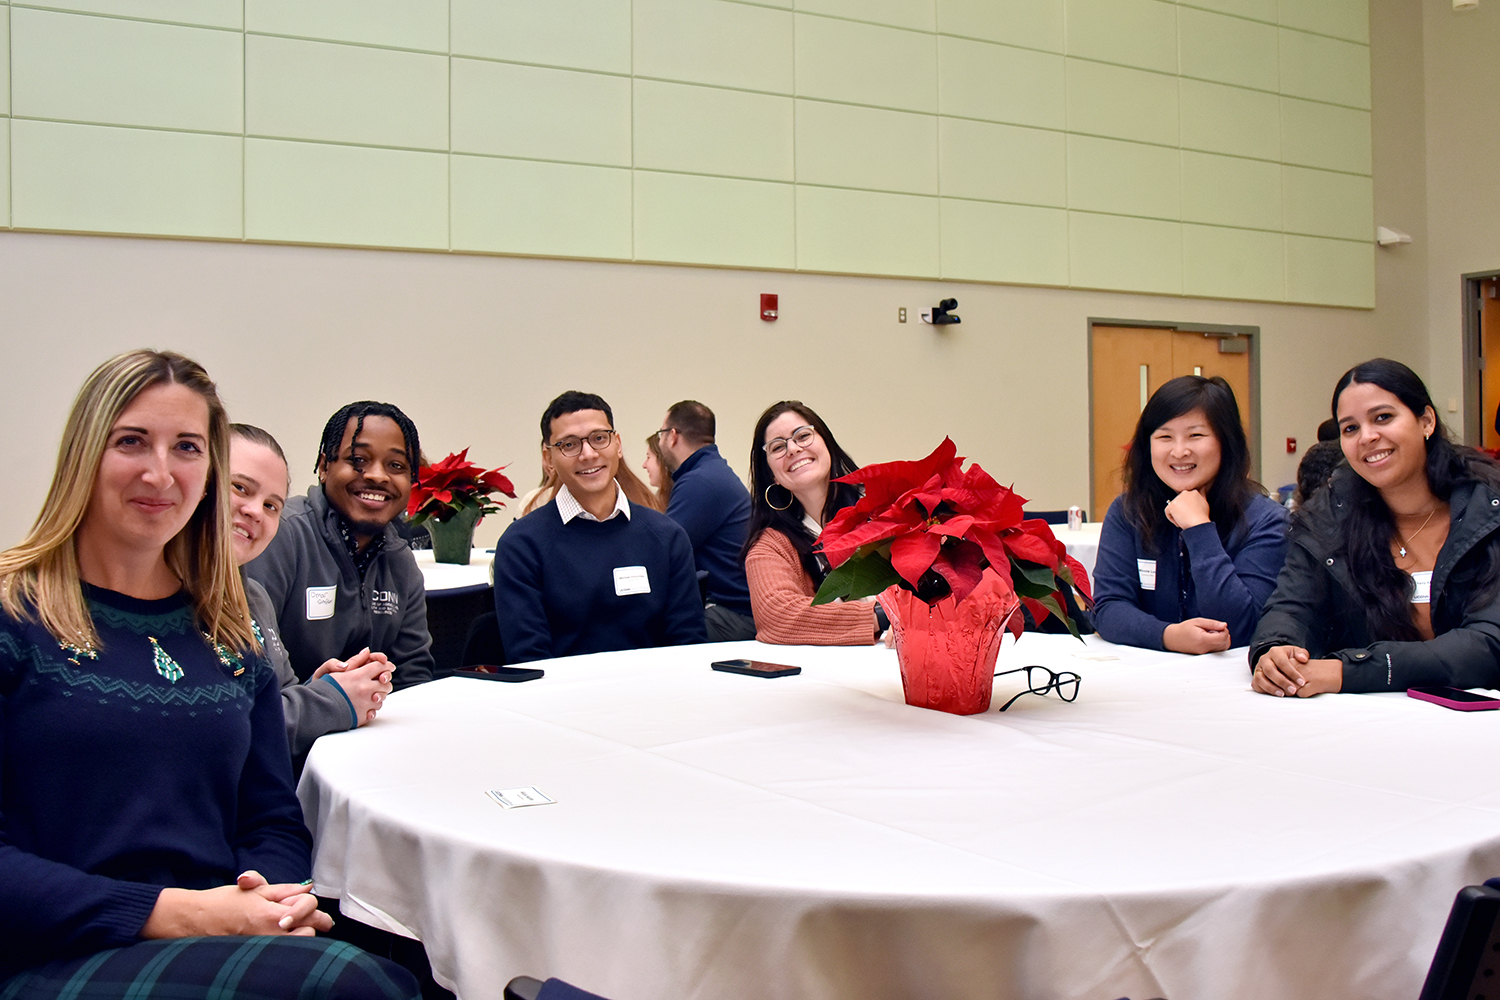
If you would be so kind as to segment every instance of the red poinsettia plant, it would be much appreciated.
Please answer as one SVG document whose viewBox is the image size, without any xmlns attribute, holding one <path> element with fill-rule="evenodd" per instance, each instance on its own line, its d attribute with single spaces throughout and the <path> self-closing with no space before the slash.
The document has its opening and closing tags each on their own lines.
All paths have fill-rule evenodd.
<svg viewBox="0 0 1500 1000">
<path fill-rule="evenodd" d="M 863 486 L 863 498 L 838 514 L 824 527 L 819 544 L 832 569 L 815 596 L 813 604 L 877 595 L 894 584 L 912 592 L 930 605 L 950 595 L 960 602 L 978 587 L 986 567 L 994 567 L 998 578 L 1040 623 L 1049 613 L 1059 618 L 1075 636 L 1079 625 L 1068 614 L 1066 596 L 1071 588 L 1089 605 L 1092 600 L 1086 569 L 1065 550 L 1044 520 L 1023 518 L 1024 498 L 1000 484 L 975 463 L 965 469 L 952 440 L 947 438 L 922 461 L 901 461 L 866 466 L 835 481 Z M 1011 630 L 1019 634 L 1020 622 L 1012 619 Z"/>
<path fill-rule="evenodd" d="M 467 447 L 461 452 L 449 455 L 434 465 L 419 468 L 417 483 L 412 488 L 407 513 L 411 524 L 419 525 L 430 519 L 445 523 L 463 508 L 478 510 L 481 517 L 500 510 L 505 504 L 494 499 L 494 494 L 501 493 L 511 498 L 516 496 L 512 482 L 502 474 L 503 466 L 489 471 L 467 460 Z"/>
</svg>

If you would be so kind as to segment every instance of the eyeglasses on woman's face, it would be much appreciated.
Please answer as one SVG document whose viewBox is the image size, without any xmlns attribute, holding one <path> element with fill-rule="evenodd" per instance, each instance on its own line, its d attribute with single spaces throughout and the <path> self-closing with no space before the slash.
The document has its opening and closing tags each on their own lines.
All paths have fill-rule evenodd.
<svg viewBox="0 0 1500 1000">
<path fill-rule="evenodd" d="M 805 425 L 795 429 L 787 436 L 774 438 L 763 444 L 763 450 L 769 459 L 775 460 L 783 457 L 786 453 L 790 444 L 794 444 L 800 448 L 807 448 L 817 435 L 816 429 L 810 425 Z"/>
<path fill-rule="evenodd" d="M 555 450 L 564 456 L 571 458 L 579 455 L 585 442 L 597 453 L 601 453 L 608 448 L 617 432 L 611 429 L 601 429 L 594 431 L 583 437 L 567 437 L 547 445 L 548 448 Z"/>
</svg>

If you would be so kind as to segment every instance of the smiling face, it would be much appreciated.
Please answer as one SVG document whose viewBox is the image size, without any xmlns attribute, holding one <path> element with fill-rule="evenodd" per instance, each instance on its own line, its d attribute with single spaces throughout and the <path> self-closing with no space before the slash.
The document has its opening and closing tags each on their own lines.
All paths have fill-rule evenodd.
<svg viewBox="0 0 1500 1000">
<path fill-rule="evenodd" d="M 81 545 L 92 542 L 144 552 L 161 549 L 185 527 L 204 496 L 210 468 L 208 403 L 202 396 L 181 384 L 156 385 L 139 393 L 113 423 L 99 465 L 89 504 L 79 531 Z"/>
<path fill-rule="evenodd" d="M 647 475 L 647 480 L 652 489 L 659 490 L 661 486 L 661 466 L 653 449 L 648 446 L 642 466 Z"/>
<path fill-rule="evenodd" d="M 1168 421 L 1153 432 L 1151 439 L 1151 458 L 1153 470 L 1168 488 L 1177 492 L 1192 490 L 1205 490 L 1212 485 L 1220 469 L 1221 459 L 1220 443 L 1202 409 L 1197 408 Z"/>
<path fill-rule="evenodd" d="M 1408 484 L 1420 477 L 1425 487 L 1427 451 L 1425 438 L 1436 428 L 1436 417 L 1430 406 L 1421 415 L 1415 414 L 1397 396 L 1375 384 L 1354 382 L 1344 389 L 1337 400 L 1337 415 L 1342 449 L 1350 467 L 1359 475 L 1382 492 Z"/>
<path fill-rule="evenodd" d="M 260 555 L 277 533 L 289 486 L 288 470 L 284 461 L 271 449 L 262 444 L 234 435 L 231 439 L 230 467 L 231 489 L 232 542 L 236 563 L 241 566 Z"/>
<path fill-rule="evenodd" d="M 831 461 L 827 445 L 814 429 L 810 436 L 796 433 L 801 429 L 810 427 L 810 420 L 794 410 L 788 410 L 772 420 L 765 429 L 762 444 L 772 446 L 766 450 L 766 459 L 776 483 L 786 488 L 794 494 L 825 488 L 831 476 Z M 793 438 L 804 437 L 805 441 L 800 444 Z"/>
<path fill-rule="evenodd" d="M 547 449 L 561 482 L 586 509 L 590 508 L 589 498 L 601 499 L 607 494 L 613 503 L 614 478 L 618 469 L 621 452 L 619 436 L 611 433 L 609 443 L 597 450 L 586 439 L 595 432 L 612 430 L 609 418 L 603 411 L 590 409 L 563 414 L 552 419 L 547 443 L 554 445 L 575 439 L 582 443 L 578 454 L 567 456 L 557 447 Z"/>
<path fill-rule="evenodd" d="M 358 418 L 351 417 L 344 431 L 335 463 L 320 459 L 319 478 L 329 503 L 349 520 L 356 531 L 367 538 L 378 533 L 405 510 L 412 486 L 412 467 L 401 428 L 388 416 L 370 415 L 365 417 L 355 440 Z"/>
</svg>

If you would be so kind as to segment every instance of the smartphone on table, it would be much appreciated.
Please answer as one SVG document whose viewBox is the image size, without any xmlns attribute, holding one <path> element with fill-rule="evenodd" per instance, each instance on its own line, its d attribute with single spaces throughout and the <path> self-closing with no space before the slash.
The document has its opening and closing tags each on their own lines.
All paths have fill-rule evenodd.
<svg viewBox="0 0 1500 1000">
<path fill-rule="evenodd" d="M 733 660 L 714 661 L 711 665 L 713 670 L 767 678 L 787 676 L 800 674 L 802 667 L 749 659 L 731 659 Z"/>
<path fill-rule="evenodd" d="M 1407 693 L 1411 697 L 1430 702 L 1458 711 L 1478 711 L 1500 709 L 1500 699 L 1452 687 L 1410 688 Z"/>
<path fill-rule="evenodd" d="M 515 683 L 539 679 L 545 675 L 545 671 L 538 668 L 512 667 L 484 664 L 474 664 L 455 671 L 455 676 L 494 681 Z"/>
</svg>

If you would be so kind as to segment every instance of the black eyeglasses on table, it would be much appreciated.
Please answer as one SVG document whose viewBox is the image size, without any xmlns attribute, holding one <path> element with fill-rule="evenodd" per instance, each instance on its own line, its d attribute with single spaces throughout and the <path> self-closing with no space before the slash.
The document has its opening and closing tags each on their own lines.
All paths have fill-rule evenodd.
<svg viewBox="0 0 1500 1000">
<path fill-rule="evenodd" d="M 1078 694 L 1081 678 L 1077 673 L 1071 671 L 1055 672 L 1045 666 L 1037 665 L 1029 665 L 1021 668 L 997 672 L 994 676 L 998 677 L 1024 671 L 1027 676 L 1027 689 L 1014 696 L 997 710 L 1003 713 L 1017 700 L 1027 694 L 1044 695 L 1054 691 L 1064 702 L 1073 702 Z M 1038 683 L 1038 675 L 1034 672 L 1038 672 L 1046 678 L 1042 683 Z"/>
</svg>

